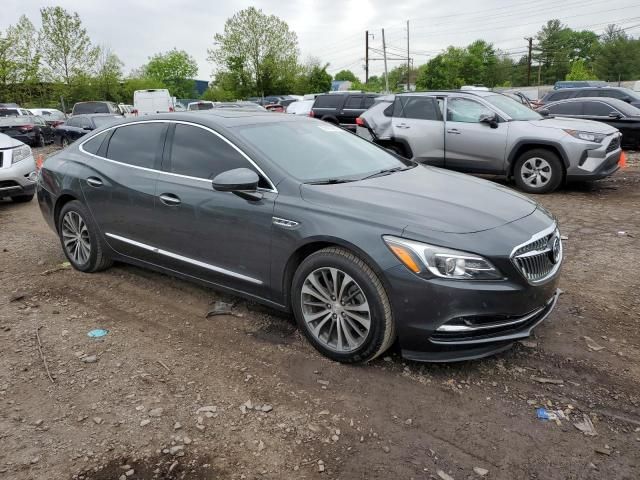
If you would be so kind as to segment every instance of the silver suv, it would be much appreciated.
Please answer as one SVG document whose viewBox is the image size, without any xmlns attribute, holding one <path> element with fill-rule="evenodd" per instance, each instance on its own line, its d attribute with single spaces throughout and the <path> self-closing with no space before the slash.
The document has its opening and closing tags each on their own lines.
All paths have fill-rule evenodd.
<svg viewBox="0 0 640 480">
<path fill-rule="evenodd" d="M 4 134 L 0 133 L 0 199 L 4 197 L 9 197 L 15 202 L 27 202 L 33 199 L 35 191 L 37 175 L 35 162 L 32 153 L 31 148 L 23 143 Z"/>
<path fill-rule="evenodd" d="M 545 117 L 504 95 L 485 91 L 447 91 L 395 95 L 384 97 L 358 119 L 357 134 L 418 162 L 465 172 L 503 175 L 514 179 L 520 189 L 533 193 L 545 193 L 553 191 L 565 181 L 592 180 L 606 177 L 617 171 L 621 150 L 621 135 L 617 129 L 602 123 L 577 119 Z"/>
</svg>

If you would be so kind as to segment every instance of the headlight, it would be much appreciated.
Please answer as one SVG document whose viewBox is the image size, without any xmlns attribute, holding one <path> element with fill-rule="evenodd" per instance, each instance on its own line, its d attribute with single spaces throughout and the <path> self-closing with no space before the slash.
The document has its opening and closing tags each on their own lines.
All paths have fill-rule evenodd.
<svg viewBox="0 0 640 480">
<path fill-rule="evenodd" d="M 383 236 L 384 241 L 397 258 L 408 268 L 415 273 L 424 276 L 434 276 L 442 278 L 465 280 L 499 280 L 504 278 L 502 274 L 487 260 L 480 256 L 474 254 L 431 245 L 391 236 Z"/>
<path fill-rule="evenodd" d="M 12 164 L 14 164 L 27 158 L 32 155 L 31 154 L 31 149 L 28 145 L 23 145 L 12 150 Z"/>
<path fill-rule="evenodd" d="M 587 141 L 599 143 L 602 143 L 606 136 L 605 134 L 594 133 L 585 131 L 580 131 L 568 129 L 563 130 L 570 135 L 576 138 Z"/>
</svg>

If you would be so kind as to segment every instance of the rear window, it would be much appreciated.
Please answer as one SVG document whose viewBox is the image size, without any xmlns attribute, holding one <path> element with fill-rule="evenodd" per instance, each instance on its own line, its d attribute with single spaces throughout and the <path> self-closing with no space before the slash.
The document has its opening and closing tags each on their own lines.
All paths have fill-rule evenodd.
<svg viewBox="0 0 640 480">
<path fill-rule="evenodd" d="M 99 128 L 105 125 L 107 125 L 115 122 L 122 119 L 122 117 L 117 115 L 113 115 L 115 116 L 96 116 L 92 118 L 93 122 L 94 123 L 96 128 Z"/>
<path fill-rule="evenodd" d="M 338 108 L 342 104 L 343 100 L 343 95 L 322 95 L 317 97 L 313 108 Z"/>
<path fill-rule="evenodd" d="M 19 113 L 18 109 L 7 109 L 4 108 L 0 109 L 0 117 L 15 116 L 17 116 Z"/>
<path fill-rule="evenodd" d="M 154 168 L 156 159 L 163 142 L 167 126 L 165 123 L 143 123 L 123 126 L 116 129 L 111 138 L 107 150 L 107 158 L 131 165 L 148 168 Z"/>
<path fill-rule="evenodd" d="M 73 115 L 83 114 L 98 113 L 111 113 L 108 105 L 104 102 L 85 102 L 74 105 L 73 110 Z"/>
</svg>

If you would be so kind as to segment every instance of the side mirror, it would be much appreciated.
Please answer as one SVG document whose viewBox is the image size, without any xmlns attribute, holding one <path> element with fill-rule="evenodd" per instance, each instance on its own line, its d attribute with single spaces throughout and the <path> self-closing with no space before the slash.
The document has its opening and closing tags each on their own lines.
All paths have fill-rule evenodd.
<svg viewBox="0 0 640 480">
<path fill-rule="evenodd" d="M 608 114 L 608 117 L 614 119 L 618 119 L 622 118 L 622 116 L 619 112 L 615 112 L 613 111 Z"/>
<path fill-rule="evenodd" d="M 545 117 L 547 117 L 550 115 L 550 111 L 549 110 L 545 108 L 542 108 L 536 111 L 541 115 Z"/>
<path fill-rule="evenodd" d="M 480 123 L 485 123 L 491 126 L 489 127 L 494 129 L 498 127 L 498 118 L 496 114 L 482 114 L 484 115 L 480 115 L 479 120 Z"/>
<path fill-rule="evenodd" d="M 257 190 L 259 181 L 259 177 L 257 173 L 247 168 L 237 168 L 220 173 L 213 179 L 212 184 L 214 190 L 222 192 L 232 192 L 243 198 L 250 200 L 258 200 L 263 197 Z"/>
</svg>

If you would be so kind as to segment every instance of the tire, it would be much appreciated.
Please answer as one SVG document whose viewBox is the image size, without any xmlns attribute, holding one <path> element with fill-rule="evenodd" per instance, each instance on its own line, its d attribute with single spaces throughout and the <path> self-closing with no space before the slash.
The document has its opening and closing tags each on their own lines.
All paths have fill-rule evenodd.
<svg viewBox="0 0 640 480">
<path fill-rule="evenodd" d="M 525 152 L 518 158 L 515 164 L 513 173 L 516 184 L 518 188 L 528 193 L 533 193 L 542 194 L 555 191 L 563 182 L 563 169 L 562 164 L 558 156 L 554 153 L 545 149 L 533 149 Z"/>
<path fill-rule="evenodd" d="M 68 147 L 69 143 L 69 140 L 65 137 L 63 136 L 61 139 L 61 147 L 64 148 Z"/>
<path fill-rule="evenodd" d="M 96 226 L 85 206 L 78 201 L 74 200 L 64 205 L 60 212 L 57 222 L 59 235 L 64 254 L 73 267 L 82 272 L 90 273 L 103 270 L 111 266 L 114 261 L 105 254 L 106 248 L 98 234 Z M 82 241 L 76 236 L 80 230 Z M 69 240 L 69 246 L 65 247 L 65 239 Z M 78 249 L 74 251 L 74 244 L 78 244 Z M 77 218 L 81 220 L 81 224 L 76 223 Z M 88 256 L 86 247 L 88 242 Z M 72 241 L 75 236 L 75 243 Z"/>
<path fill-rule="evenodd" d="M 26 203 L 32 201 L 34 197 L 34 194 L 27 194 L 25 195 L 18 195 L 11 197 L 11 200 L 16 203 Z"/>
<path fill-rule="evenodd" d="M 380 355 L 390 347 L 395 339 L 395 327 L 387 294 L 380 280 L 370 267 L 361 259 L 346 249 L 335 247 L 330 247 L 312 254 L 302 262 L 295 273 L 292 283 L 292 307 L 299 327 L 313 346 L 326 357 L 342 363 L 356 363 L 369 361 Z M 337 284 L 338 295 L 330 298 L 333 284 Z M 367 322 L 361 323 L 356 318 L 368 320 L 368 330 L 366 326 Z M 340 303 L 340 291 L 345 302 Z M 343 332 L 341 341 L 338 330 Z"/>
<path fill-rule="evenodd" d="M 44 147 L 46 143 L 45 144 L 45 139 L 43 135 L 41 134 L 39 134 L 37 139 L 36 146 L 37 147 Z"/>
</svg>

